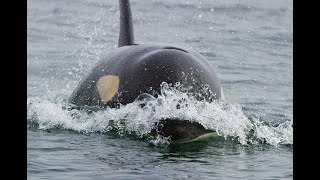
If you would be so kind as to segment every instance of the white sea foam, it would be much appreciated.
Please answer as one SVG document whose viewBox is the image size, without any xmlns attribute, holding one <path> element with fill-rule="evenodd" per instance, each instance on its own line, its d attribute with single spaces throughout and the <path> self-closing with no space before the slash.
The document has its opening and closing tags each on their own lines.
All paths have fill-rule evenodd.
<svg viewBox="0 0 320 180">
<path fill-rule="evenodd" d="M 253 116 L 249 117 L 243 113 L 241 106 L 225 101 L 215 101 L 211 103 L 198 101 L 164 82 L 159 97 L 154 97 L 150 95 L 145 98 L 126 105 L 122 105 L 119 109 L 108 108 L 101 110 L 94 111 L 63 108 L 66 104 L 63 100 L 35 97 L 28 97 L 27 102 L 27 116 L 28 122 L 38 125 L 38 129 L 50 129 L 55 128 L 71 130 L 82 133 L 104 133 L 111 130 L 109 124 L 112 123 L 118 126 L 118 132 L 121 136 L 126 132 L 134 132 L 137 136 L 142 136 L 149 133 L 154 126 L 155 123 L 162 119 L 168 118 L 195 121 L 201 124 L 206 128 L 216 130 L 222 136 L 235 138 L 242 144 L 252 143 L 254 144 L 262 141 L 272 145 L 285 144 L 293 144 L 292 132 L 293 132 L 291 120 L 275 126 L 268 125 L 258 118 Z M 164 144 L 166 140 L 159 139 L 151 141 L 158 141 Z M 145 106 L 141 108 L 142 102 Z M 179 108 L 176 107 L 179 103 Z"/>
</svg>

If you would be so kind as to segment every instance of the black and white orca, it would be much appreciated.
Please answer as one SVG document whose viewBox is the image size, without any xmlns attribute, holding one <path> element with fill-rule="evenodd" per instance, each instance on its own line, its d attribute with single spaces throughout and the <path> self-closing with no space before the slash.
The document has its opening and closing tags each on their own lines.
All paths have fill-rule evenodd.
<svg viewBox="0 0 320 180">
<path fill-rule="evenodd" d="M 92 106 L 117 108 L 120 104 L 125 105 L 134 101 L 143 94 L 160 94 L 160 84 L 164 82 L 171 84 L 179 83 L 181 87 L 185 87 L 197 100 L 210 102 L 224 97 L 220 81 L 214 69 L 208 60 L 198 53 L 192 50 L 188 50 L 177 47 L 160 45 L 143 45 L 134 43 L 134 35 L 130 4 L 129 0 L 119 0 L 120 10 L 120 33 L 119 37 L 118 48 L 114 50 L 106 57 L 102 59 L 96 64 L 88 75 L 81 81 L 77 87 L 69 97 L 69 102 L 79 107 L 88 106 Z M 155 128 L 149 133 L 154 136 L 161 135 L 169 138 L 174 142 L 186 142 L 216 135 L 215 131 L 206 129 L 198 123 L 180 119 L 164 119 L 155 125 Z"/>
</svg>

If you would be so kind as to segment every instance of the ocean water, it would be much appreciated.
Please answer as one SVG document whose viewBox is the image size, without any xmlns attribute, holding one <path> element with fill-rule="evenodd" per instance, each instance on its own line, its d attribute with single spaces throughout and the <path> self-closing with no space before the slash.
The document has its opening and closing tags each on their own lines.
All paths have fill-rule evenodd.
<svg viewBox="0 0 320 180">
<path fill-rule="evenodd" d="M 198 102 L 164 83 L 162 89 L 162 94 L 149 102 L 147 108 L 141 109 L 137 101 L 117 109 L 110 109 L 94 112 L 82 110 L 71 110 L 67 108 L 66 100 L 78 83 L 100 59 L 117 47 L 119 24 L 118 0 L 27 0 L 27 179 L 293 179 L 293 54 L 293 6 L 291 0 L 267 0 L 263 1 L 247 0 L 228 0 L 131 0 L 131 4 L 136 42 L 140 44 L 168 44 L 197 51 L 210 61 L 216 69 L 222 84 L 226 101 L 212 103 Z M 164 117 L 177 117 L 196 121 L 209 129 L 216 129 L 222 137 L 196 143 L 174 144 L 163 138 L 146 139 L 142 136 L 149 131 L 155 121 Z M 111 120 L 120 124 L 124 119 L 127 126 L 116 131 L 109 128 L 108 124 Z M 176 100 L 184 98 L 187 105 L 175 110 Z"/>
</svg>

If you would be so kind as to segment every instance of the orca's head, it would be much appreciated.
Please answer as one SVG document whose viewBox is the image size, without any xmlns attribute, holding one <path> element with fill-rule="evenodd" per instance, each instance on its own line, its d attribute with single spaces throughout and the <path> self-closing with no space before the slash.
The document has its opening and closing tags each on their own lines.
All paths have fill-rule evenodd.
<svg viewBox="0 0 320 180">
<path fill-rule="evenodd" d="M 189 120 L 173 119 L 165 119 L 157 123 L 154 129 L 152 129 L 150 134 L 153 136 L 161 135 L 161 136 L 169 138 L 169 140 L 175 143 L 182 143 L 194 141 L 198 141 L 204 139 L 217 136 L 217 135 L 216 131 L 212 130 L 205 129 L 202 125 L 197 122 L 187 121 Z"/>
</svg>

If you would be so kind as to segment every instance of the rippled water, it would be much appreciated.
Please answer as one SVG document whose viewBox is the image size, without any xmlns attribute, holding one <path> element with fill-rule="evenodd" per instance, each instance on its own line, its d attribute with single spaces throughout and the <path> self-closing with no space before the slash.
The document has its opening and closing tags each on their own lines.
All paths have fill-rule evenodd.
<svg viewBox="0 0 320 180">
<path fill-rule="evenodd" d="M 292 92 L 292 1 L 279 0 L 257 1 L 249 0 L 243 1 L 183 0 L 131 0 L 131 6 L 134 20 L 135 40 L 140 44 L 167 44 L 194 49 L 204 56 L 215 66 L 223 87 L 227 102 L 218 102 L 211 104 L 195 101 L 188 97 L 183 107 L 178 110 L 174 108 L 178 99 L 185 98 L 186 95 L 164 85 L 162 96 L 151 100 L 146 108 L 140 109 L 137 101 L 117 109 L 109 109 L 91 113 L 75 110 L 71 111 L 66 108 L 66 100 L 81 79 L 89 72 L 93 65 L 117 46 L 119 23 L 118 1 L 86 0 L 77 1 L 57 0 L 28 0 L 27 11 L 27 84 L 27 134 L 27 165 L 28 179 L 172 179 L 292 179 L 292 143 L 292 101 L 293 97 Z M 170 144 L 163 139 L 149 140 L 143 139 L 143 134 L 149 131 L 154 121 L 162 117 L 178 117 L 197 121 L 209 129 L 217 129 L 221 137 L 203 142 L 187 144 Z M 107 127 L 110 120 L 118 122 L 124 119 L 127 123 L 127 130 L 121 129 L 115 133 Z"/>
</svg>

